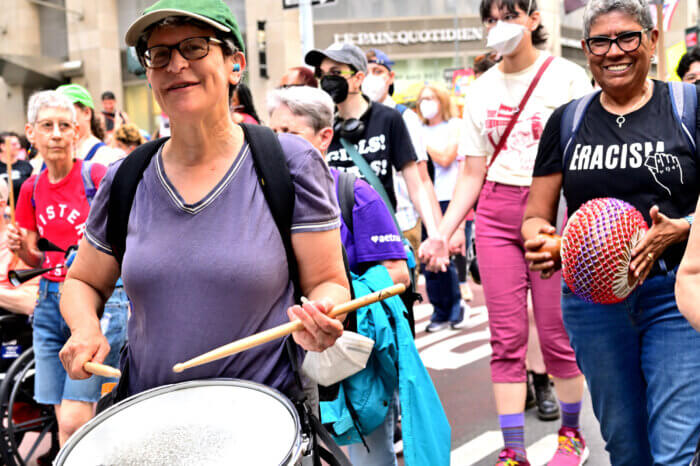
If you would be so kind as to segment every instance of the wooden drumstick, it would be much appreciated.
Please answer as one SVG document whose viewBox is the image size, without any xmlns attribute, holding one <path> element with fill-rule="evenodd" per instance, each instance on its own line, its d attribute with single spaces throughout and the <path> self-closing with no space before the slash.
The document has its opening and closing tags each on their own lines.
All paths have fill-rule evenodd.
<svg viewBox="0 0 700 466">
<path fill-rule="evenodd" d="M 12 168 L 11 145 L 9 139 L 10 138 L 6 138 L 4 144 L 4 154 L 6 158 L 6 170 L 8 182 L 8 197 L 10 210 L 11 224 L 15 225 L 15 211 L 14 194 L 12 172 Z"/>
<path fill-rule="evenodd" d="M 291 334 L 304 328 L 303 324 L 299 319 L 290 322 L 241 339 L 220 347 L 182 363 L 173 366 L 173 371 L 179 373 L 187 369 L 218 360 L 271 341 Z M 361 307 L 380 301 L 404 292 L 406 288 L 404 284 L 398 284 L 344 303 L 335 306 L 328 315 L 335 318 L 347 313 L 354 311 Z"/>
<path fill-rule="evenodd" d="M 83 369 L 87 372 L 99 376 L 114 378 L 121 378 L 121 371 L 113 367 L 98 363 L 92 362 L 87 362 L 83 365 Z"/>
</svg>

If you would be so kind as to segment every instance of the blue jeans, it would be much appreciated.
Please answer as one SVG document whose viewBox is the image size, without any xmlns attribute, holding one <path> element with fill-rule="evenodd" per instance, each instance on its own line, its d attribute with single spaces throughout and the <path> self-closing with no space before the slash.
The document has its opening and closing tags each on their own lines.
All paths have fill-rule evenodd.
<svg viewBox="0 0 700 466">
<path fill-rule="evenodd" d="M 59 352 L 70 336 L 70 331 L 59 310 L 60 295 L 59 284 L 42 278 L 40 283 L 39 294 L 33 317 L 33 345 L 36 363 L 35 386 L 35 398 L 39 403 L 57 405 L 64 399 L 77 401 L 94 402 L 99 400 L 103 383 L 118 381 L 114 379 L 94 375 L 84 380 L 73 380 L 69 378 L 59 358 Z M 100 321 L 102 332 L 106 337 L 112 349 L 103 363 L 117 368 L 119 362 L 119 353 L 126 339 L 126 333 L 128 309 L 128 300 L 123 287 L 118 287 L 106 304 L 104 313 Z"/>
<path fill-rule="evenodd" d="M 394 449 L 394 431 L 396 419 L 397 399 L 397 394 L 395 393 L 383 423 L 376 429 L 368 435 L 365 436 L 365 440 L 369 448 L 369 452 L 363 443 L 355 443 L 348 446 L 349 457 L 350 461 L 353 465 L 371 466 L 395 466 L 398 464 L 396 455 Z"/>
<path fill-rule="evenodd" d="M 591 393 L 594 411 L 600 423 L 603 437 L 613 465 L 645 466 L 650 465 L 689 465 L 700 433 L 700 333 L 696 332 L 679 312 L 675 301 L 674 290 L 676 270 L 649 278 L 622 302 L 614 305 L 597 305 L 584 302 L 563 285 L 562 296 L 563 320 L 579 365 L 586 378 Z"/>
<path fill-rule="evenodd" d="M 437 273 L 431 272 L 426 269 L 424 273 L 426 281 L 426 289 L 429 300 L 433 307 L 433 313 L 431 317 L 431 322 L 453 322 L 457 323 L 461 321 L 463 317 L 461 314 L 461 295 L 459 287 L 459 282 L 455 265 L 451 262 L 446 272 L 441 272 Z M 440 201 L 440 206 L 444 214 L 450 201 Z"/>
</svg>

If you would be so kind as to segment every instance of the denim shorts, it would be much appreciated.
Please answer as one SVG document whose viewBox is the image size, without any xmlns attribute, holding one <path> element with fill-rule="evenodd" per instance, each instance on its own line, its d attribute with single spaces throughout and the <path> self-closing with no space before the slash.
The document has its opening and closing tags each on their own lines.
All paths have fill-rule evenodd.
<svg viewBox="0 0 700 466">
<path fill-rule="evenodd" d="M 109 382 L 116 382 L 116 379 L 94 376 L 84 380 L 70 380 L 59 358 L 59 352 L 70 336 L 70 330 L 59 311 L 60 293 L 58 283 L 41 278 L 39 293 L 33 317 L 33 345 L 36 363 L 35 384 L 35 401 L 44 404 L 59 405 L 64 399 L 78 401 L 95 402 L 100 398 L 102 384 Z M 126 333 L 128 310 L 128 300 L 123 287 L 118 287 L 107 302 L 100 323 L 102 331 L 106 336 L 111 348 L 104 363 L 117 368 L 119 361 L 119 353 L 126 340 Z"/>
</svg>

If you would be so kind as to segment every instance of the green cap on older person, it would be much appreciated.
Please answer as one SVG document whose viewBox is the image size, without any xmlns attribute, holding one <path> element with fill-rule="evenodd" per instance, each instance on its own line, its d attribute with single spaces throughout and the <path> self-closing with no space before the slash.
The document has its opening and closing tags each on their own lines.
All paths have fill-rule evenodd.
<svg viewBox="0 0 700 466">
<path fill-rule="evenodd" d="M 83 87 L 77 84 L 65 84 L 67 85 L 62 85 L 57 88 L 56 91 L 66 96 L 70 99 L 72 103 L 79 103 L 90 108 L 94 110 L 95 109 L 92 97 L 87 90 Z"/>
<path fill-rule="evenodd" d="M 231 35 L 237 48 L 243 52 L 244 45 L 237 21 L 228 6 L 221 0 L 161 0 L 144 10 L 142 16 L 131 24 L 127 31 L 125 39 L 127 45 L 132 46 L 136 45 L 141 34 L 150 26 L 168 17 L 181 16 L 190 17 L 206 23 L 216 29 Z"/>
</svg>

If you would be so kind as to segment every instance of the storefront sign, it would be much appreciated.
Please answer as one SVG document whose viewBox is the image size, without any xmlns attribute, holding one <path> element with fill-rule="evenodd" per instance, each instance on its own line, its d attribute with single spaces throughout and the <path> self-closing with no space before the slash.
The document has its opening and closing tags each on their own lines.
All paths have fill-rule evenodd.
<svg viewBox="0 0 700 466">
<path fill-rule="evenodd" d="M 334 42 L 348 42 L 359 46 L 374 45 L 390 45 L 394 44 L 407 45 L 426 43 L 433 43 L 448 42 L 450 43 L 466 41 L 480 41 L 484 38 L 482 28 L 472 27 L 452 29 L 435 29 L 391 31 L 346 33 L 338 33 L 334 34 Z"/>
<path fill-rule="evenodd" d="M 425 17 L 387 18 L 346 21 L 334 20 L 313 22 L 316 47 L 325 48 L 334 43 L 345 42 L 354 44 L 364 49 L 377 47 L 393 59 L 416 58 L 453 58 L 457 55 L 483 53 L 485 49 L 485 33 L 479 16 L 433 16 Z"/>
</svg>

